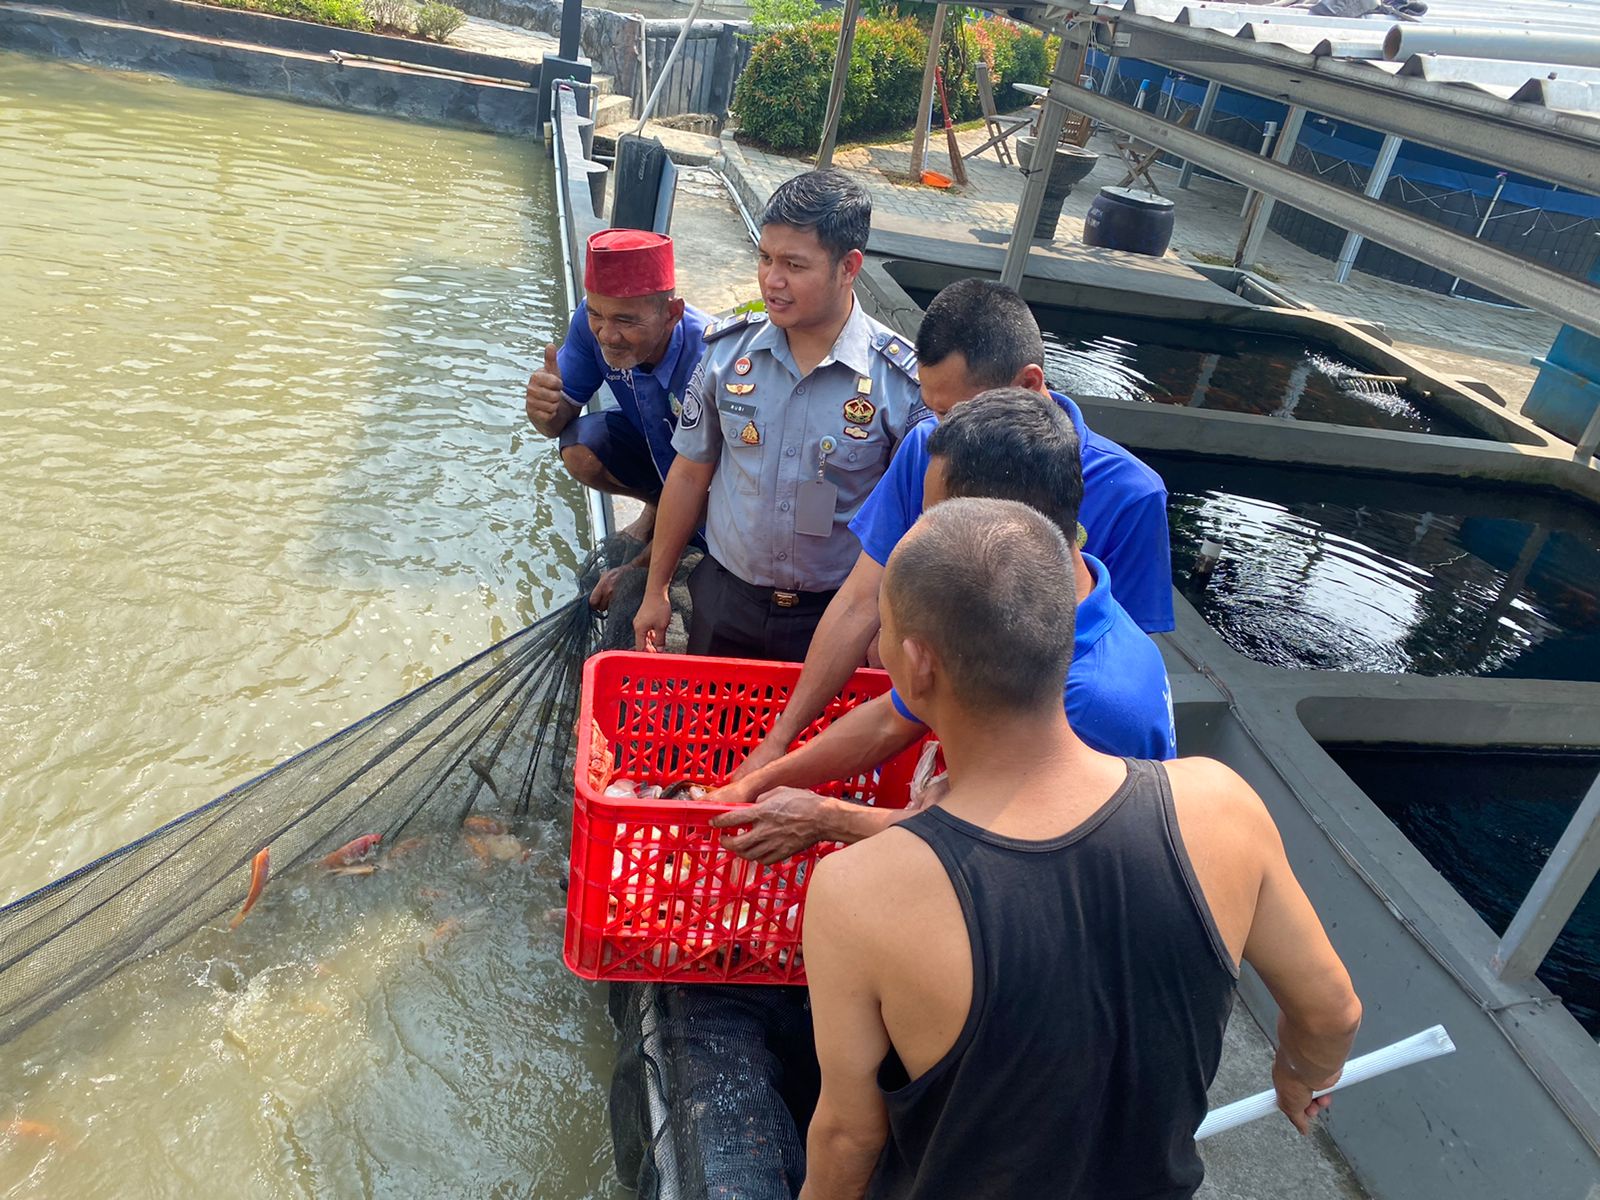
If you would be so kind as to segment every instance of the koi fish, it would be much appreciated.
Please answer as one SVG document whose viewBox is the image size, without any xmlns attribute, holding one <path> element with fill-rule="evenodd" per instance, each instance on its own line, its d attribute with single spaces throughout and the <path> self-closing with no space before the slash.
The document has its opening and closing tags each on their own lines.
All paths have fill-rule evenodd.
<svg viewBox="0 0 1600 1200">
<path fill-rule="evenodd" d="M 270 867 L 270 846 L 259 851 L 252 860 L 250 886 L 241 910 L 230 920 L 229 929 L 235 929 L 240 925 L 259 898 L 268 879 Z"/>
<path fill-rule="evenodd" d="M 371 852 L 379 845 L 382 839 L 382 834 L 367 834 L 356 838 L 328 855 L 321 862 L 329 869 L 351 865 Z"/>
<path fill-rule="evenodd" d="M 506 833 L 493 834 L 467 834 L 464 838 L 466 845 L 482 866 L 486 867 L 497 861 L 501 862 L 517 860 L 526 861 L 532 852 L 517 837 Z"/>
<path fill-rule="evenodd" d="M 368 876 L 376 873 L 379 869 L 377 863 L 356 863 L 354 864 L 336 866 L 327 868 L 329 874 L 343 876 Z"/>
<path fill-rule="evenodd" d="M 491 816 L 480 814 L 473 814 L 466 817 L 462 823 L 463 829 L 474 832 L 496 835 L 506 834 L 508 830 L 504 823 Z"/>
<path fill-rule="evenodd" d="M 426 838 L 418 836 L 405 839 L 392 846 L 385 856 L 387 860 L 396 860 L 404 857 L 422 847 L 426 844 Z"/>
<path fill-rule="evenodd" d="M 56 1142 L 61 1137 L 60 1130 L 50 1124 L 26 1118 L 15 1118 L 4 1126 L 4 1133 L 17 1139 L 28 1138 Z"/>
</svg>

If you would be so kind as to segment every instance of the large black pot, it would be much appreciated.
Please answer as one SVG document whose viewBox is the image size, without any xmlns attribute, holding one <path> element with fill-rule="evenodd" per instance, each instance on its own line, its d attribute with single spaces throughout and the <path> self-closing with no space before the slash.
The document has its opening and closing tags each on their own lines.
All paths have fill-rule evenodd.
<svg viewBox="0 0 1600 1200">
<path fill-rule="evenodd" d="M 1099 158 L 1097 153 L 1068 145 L 1058 145 L 1048 175 L 1043 199 L 1033 234 L 1033 239 L 1048 241 L 1054 238 L 1064 200 L 1074 186 L 1092 171 Z M 1037 139 L 1021 135 L 1017 139 L 1018 162 L 1025 171 L 1029 169 Z"/>
<path fill-rule="evenodd" d="M 1170 242 L 1174 225 L 1174 206 L 1172 201 L 1149 192 L 1110 186 L 1102 188 L 1090 207 L 1084 223 L 1083 240 L 1086 245 L 1108 248 L 1155 256 L 1163 256 Z"/>
</svg>

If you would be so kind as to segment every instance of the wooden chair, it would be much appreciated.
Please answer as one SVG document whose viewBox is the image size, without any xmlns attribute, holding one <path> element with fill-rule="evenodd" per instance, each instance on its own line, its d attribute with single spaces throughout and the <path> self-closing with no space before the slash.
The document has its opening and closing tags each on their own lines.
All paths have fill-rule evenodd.
<svg viewBox="0 0 1600 1200">
<path fill-rule="evenodd" d="M 1163 195 L 1150 174 L 1150 168 L 1163 152 L 1160 148 L 1128 136 L 1114 140 L 1114 148 L 1127 166 L 1127 172 L 1116 186 L 1125 187 L 1143 178 L 1145 189 L 1159 196 Z M 1194 122 L 1198 109 L 1191 108 L 1184 112 L 1177 124 L 1179 128 L 1189 128 Z"/>
<path fill-rule="evenodd" d="M 988 138 L 981 146 L 962 155 L 963 159 L 972 157 L 984 150 L 992 147 L 1001 163 L 1007 165 L 1014 165 L 1014 159 L 1007 143 L 1010 138 L 1033 124 L 1033 116 L 1002 116 L 996 108 L 989 66 L 980 58 L 976 65 L 976 82 Z"/>
</svg>

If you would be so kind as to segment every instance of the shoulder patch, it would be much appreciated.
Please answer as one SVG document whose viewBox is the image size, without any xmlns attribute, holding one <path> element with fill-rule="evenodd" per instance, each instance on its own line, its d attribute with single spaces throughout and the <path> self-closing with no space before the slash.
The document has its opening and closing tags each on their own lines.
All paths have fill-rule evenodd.
<svg viewBox="0 0 1600 1200">
<path fill-rule="evenodd" d="M 764 312 L 744 312 L 707 324 L 702 335 L 705 342 L 709 343 L 744 328 L 758 326 L 769 320 Z"/>
<path fill-rule="evenodd" d="M 914 345 L 897 334 L 880 335 L 872 341 L 874 350 L 896 366 L 907 376 L 914 381 L 918 380 L 916 351 Z"/>
</svg>

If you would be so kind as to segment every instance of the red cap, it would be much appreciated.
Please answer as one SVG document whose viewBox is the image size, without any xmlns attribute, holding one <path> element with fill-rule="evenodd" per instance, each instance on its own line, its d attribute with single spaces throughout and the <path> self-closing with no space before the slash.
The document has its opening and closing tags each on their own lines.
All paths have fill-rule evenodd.
<svg viewBox="0 0 1600 1200">
<path fill-rule="evenodd" d="M 587 243 L 585 286 L 587 291 L 611 298 L 625 298 L 671 291 L 675 285 L 673 246 L 671 237 L 647 231 L 631 229 L 606 229 L 591 235 Z"/>
</svg>

